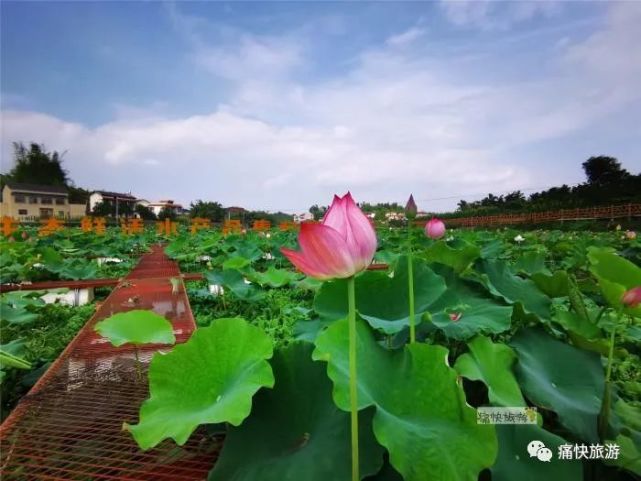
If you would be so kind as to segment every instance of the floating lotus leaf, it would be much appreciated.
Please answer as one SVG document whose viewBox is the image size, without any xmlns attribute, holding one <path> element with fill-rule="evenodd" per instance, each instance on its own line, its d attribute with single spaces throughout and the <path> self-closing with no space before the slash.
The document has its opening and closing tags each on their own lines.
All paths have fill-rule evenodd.
<svg viewBox="0 0 641 481">
<path fill-rule="evenodd" d="M 97 323 L 93 329 L 102 336 L 108 338 L 113 345 L 117 347 L 127 343 L 139 345 L 146 344 L 173 344 L 175 341 L 172 324 L 164 317 L 148 310 L 134 310 L 123 313 L 117 313 Z"/>
<path fill-rule="evenodd" d="M 270 365 L 266 360 L 272 356 L 272 342 L 261 330 L 239 318 L 216 319 L 209 327 L 199 328 L 186 343 L 178 345 L 169 353 L 154 355 L 149 370 L 150 396 L 141 406 L 139 424 L 127 426 L 142 449 L 149 449 L 164 439 L 172 438 L 180 445 L 184 444 L 198 425 L 227 422 L 237 426 L 250 414 L 253 395 L 262 387 L 273 387 L 274 379 Z"/>
<path fill-rule="evenodd" d="M 256 272 L 251 275 L 258 284 L 276 288 L 282 287 L 301 279 L 301 275 L 290 270 L 282 269 L 277 269 L 272 266 L 270 266 L 266 272 L 262 273 L 260 272 Z"/>
<path fill-rule="evenodd" d="M 263 298 L 265 293 L 252 284 L 248 284 L 242 274 L 236 270 L 230 269 L 217 272 L 207 272 L 206 277 L 211 284 L 220 284 L 227 288 L 237 297 L 243 300 L 252 302 L 257 301 Z"/>
</svg>

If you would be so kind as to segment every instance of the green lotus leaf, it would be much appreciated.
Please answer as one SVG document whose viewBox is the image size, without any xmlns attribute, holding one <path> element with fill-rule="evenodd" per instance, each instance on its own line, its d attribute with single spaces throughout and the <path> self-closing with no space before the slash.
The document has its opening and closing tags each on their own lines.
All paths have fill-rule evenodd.
<svg viewBox="0 0 641 481">
<path fill-rule="evenodd" d="M 525 272 L 528 276 L 536 273 L 549 274 L 549 271 L 545 265 L 546 253 L 538 251 L 530 251 L 519 254 L 516 258 L 514 266 L 514 272 Z"/>
<path fill-rule="evenodd" d="M 216 319 L 210 326 L 196 330 L 188 341 L 175 347 L 167 354 L 155 353 L 149 368 L 150 398 L 141 405 L 139 424 L 127 426 L 141 449 L 149 449 L 164 439 L 173 438 L 178 445 L 184 444 L 198 425 L 227 422 L 237 426 L 249 415 L 254 394 L 262 387 L 273 387 L 274 379 L 271 367 L 267 361 L 272 355 L 272 341 L 260 329 L 239 318 Z"/>
<path fill-rule="evenodd" d="M 249 265 L 251 262 L 250 260 L 244 257 L 240 256 L 233 256 L 224 261 L 222 265 L 224 270 L 231 269 L 237 269 L 235 270 L 241 269 Z"/>
<path fill-rule="evenodd" d="M 470 352 L 458 357 L 454 366 L 458 373 L 465 378 L 483 382 L 488 388 L 489 401 L 492 405 L 509 407 L 526 406 L 517 381 L 512 370 L 513 366 L 517 359 L 516 355 L 510 347 L 501 343 L 493 343 L 488 337 L 478 336 L 468 343 Z"/>
<path fill-rule="evenodd" d="M 535 329 L 523 329 L 510 342 L 517 352 L 519 359 L 515 369 L 522 391 L 528 399 L 538 406 L 555 411 L 559 417 L 560 423 L 581 439 L 592 442 L 597 442 L 597 419 L 600 411 L 604 389 L 604 373 L 599 354 L 584 351 L 555 339 L 541 330 Z"/>
<path fill-rule="evenodd" d="M 23 353 L 25 346 L 25 339 L 16 339 L 6 344 L 0 344 L 0 369 L 3 369 L 7 367 L 11 367 L 21 369 L 31 369 L 31 363 L 23 358 Z"/>
<path fill-rule="evenodd" d="M 389 452 L 391 465 L 408 481 L 438 480 L 447 481 L 476 480 L 480 471 L 493 464 L 498 449 L 494 427 L 477 423 L 475 410 L 466 404 L 464 392 L 457 382 L 457 373 L 446 364 L 447 350 L 441 346 L 422 344 L 412 344 L 399 351 L 389 351 L 378 345 L 369 326 L 359 319 L 357 323 L 358 396 L 359 409 L 376 406 L 373 425 L 376 438 Z M 348 348 L 348 324 L 345 319 L 334 323 L 318 336 L 313 358 L 327 362 L 328 375 L 334 384 L 333 400 L 342 410 L 349 411 Z"/>
<path fill-rule="evenodd" d="M 236 270 L 228 269 L 228 270 L 209 272 L 206 273 L 206 277 L 210 283 L 216 284 L 220 284 L 231 291 L 234 295 L 240 299 L 252 302 L 257 301 L 263 298 L 265 293 L 252 284 L 248 284 L 242 274 Z"/>
<path fill-rule="evenodd" d="M 549 297 L 563 297 L 568 295 L 569 283 L 568 275 L 566 271 L 560 270 L 548 275 L 542 272 L 537 272 L 532 275 L 531 279 L 540 290 Z"/>
<path fill-rule="evenodd" d="M 355 279 L 357 311 L 373 328 L 381 330 L 387 334 L 395 334 L 409 324 L 407 257 L 401 255 L 392 278 L 385 272 L 367 271 Z M 427 312 L 431 305 L 447 289 L 444 280 L 432 271 L 425 261 L 414 259 L 413 265 L 415 302 L 415 312 L 417 321 Z M 323 319 L 334 320 L 346 318 L 348 313 L 347 298 L 347 283 L 344 279 L 324 283 L 314 298 L 314 309 Z"/>
<path fill-rule="evenodd" d="M 95 264 L 80 260 L 67 261 L 58 269 L 56 271 L 62 278 L 75 280 L 90 279 L 97 277 L 98 268 Z"/>
<path fill-rule="evenodd" d="M 469 267 L 480 255 L 480 249 L 474 245 L 463 241 L 461 246 L 456 248 L 452 248 L 444 241 L 437 241 L 427 248 L 424 252 L 423 257 L 430 262 L 437 262 L 451 267 L 455 272 L 460 273 Z"/>
<path fill-rule="evenodd" d="M 577 334 L 585 339 L 592 340 L 602 337 L 601 330 L 593 323 L 580 316 L 573 311 L 558 310 L 553 316 L 553 320 L 562 326 L 566 330 Z"/>
<path fill-rule="evenodd" d="M 0 319 L 7 322 L 11 324 L 28 324 L 38 319 L 38 314 L 33 313 L 29 311 L 23 307 L 14 307 L 4 302 L 0 302 Z"/>
<path fill-rule="evenodd" d="M 499 442 L 499 454 L 496 462 L 491 469 L 492 475 L 492 481 L 539 481 L 543 480 L 550 481 L 583 481 L 583 464 L 579 461 L 559 460 L 557 455 L 559 446 L 567 443 L 564 439 L 549 432 L 535 424 L 529 425 L 500 425 L 496 426 Z M 527 449 L 530 441 L 541 441 L 553 454 L 549 462 L 540 461 L 536 456 L 531 457 Z"/>
<path fill-rule="evenodd" d="M 615 441 L 608 441 L 607 444 L 615 444 L 619 446 L 620 450 L 619 455 L 616 459 L 610 460 L 606 460 L 605 464 L 617 466 L 627 470 L 641 477 L 641 450 L 629 436 L 619 435 Z"/>
<path fill-rule="evenodd" d="M 626 291 L 634 287 L 641 286 L 641 269 L 633 263 L 611 251 L 610 249 L 593 247 L 588 249 L 588 258 L 590 262 L 590 270 L 597 279 L 603 295 L 610 305 L 616 308 L 622 307 L 621 298 Z M 625 312 L 629 314 L 641 317 L 641 306 L 634 308 L 626 308 Z"/>
<path fill-rule="evenodd" d="M 444 333 L 447 337 L 460 340 L 466 340 L 480 333 L 502 333 L 510 328 L 513 308 L 489 296 L 487 292 L 480 286 L 460 278 L 449 268 L 435 268 L 436 272 L 444 278 L 447 284 L 447 289 L 435 303 L 430 306 L 431 315 L 431 322 Z"/>
<path fill-rule="evenodd" d="M 239 427 L 229 429 L 221 454 L 209 476 L 209 480 L 262 481 L 321 481 L 350 479 L 351 467 L 350 414 L 338 409 L 332 400 L 332 385 L 327 376 L 324 364 L 312 361 L 311 356 L 313 344 L 298 342 L 276 352 L 271 362 L 276 382 L 274 390 L 262 390 L 255 396 L 251 414 Z M 372 431 L 372 417 L 374 412 L 372 408 L 359 412 L 359 443 L 360 471 L 363 476 L 376 473 L 383 463 L 383 448 L 377 444 Z"/>
<path fill-rule="evenodd" d="M 551 302 L 549 298 L 539 290 L 531 280 L 518 277 L 511 272 L 508 266 L 504 261 L 496 260 L 484 260 L 479 265 L 479 269 L 483 273 L 482 277 L 486 286 L 493 294 L 501 297 L 511 304 L 520 303 L 523 307 L 525 312 L 534 314 L 541 319 L 548 319 L 550 316 Z"/>
<path fill-rule="evenodd" d="M 302 277 L 300 274 L 286 269 L 277 269 L 272 266 L 270 266 L 267 271 L 263 273 L 257 272 L 253 273 L 252 277 L 258 284 L 276 288 L 285 286 L 294 282 Z"/>
<path fill-rule="evenodd" d="M 117 347 L 127 343 L 138 345 L 149 344 L 175 344 L 175 338 L 172 325 L 165 317 L 148 310 L 134 310 L 115 314 L 97 323 L 93 329 L 101 335 L 109 339 L 112 344 Z"/>
</svg>

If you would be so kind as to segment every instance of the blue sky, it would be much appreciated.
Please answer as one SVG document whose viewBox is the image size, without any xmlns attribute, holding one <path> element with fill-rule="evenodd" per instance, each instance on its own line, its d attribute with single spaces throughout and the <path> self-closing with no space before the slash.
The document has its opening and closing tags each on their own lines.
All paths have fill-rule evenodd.
<svg viewBox="0 0 641 481">
<path fill-rule="evenodd" d="M 451 2 L 176 2 L 2 2 L 1 29 L 2 171 L 11 168 L 11 141 L 36 141 L 65 153 L 65 164 L 78 186 L 130 191 L 147 199 L 174 198 L 184 203 L 200 198 L 259 208 L 299 211 L 314 203 L 329 203 L 332 193 L 351 189 L 358 200 L 403 202 L 413 191 L 421 209 L 436 211 L 454 208 L 458 197 L 472 200 L 483 192 L 499 192 L 583 181 L 580 163 L 591 155 L 615 154 L 630 171 L 641 171 L 641 32 L 641 8 L 638 2 L 533 1 L 521 2 L 476 0 Z"/>
</svg>

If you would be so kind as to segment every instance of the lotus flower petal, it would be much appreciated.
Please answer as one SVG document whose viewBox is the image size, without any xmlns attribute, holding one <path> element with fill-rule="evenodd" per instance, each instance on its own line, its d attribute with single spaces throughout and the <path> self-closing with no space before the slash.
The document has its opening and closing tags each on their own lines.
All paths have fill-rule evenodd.
<svg viewBox="0 0 641 481">
<path fill-rule="evenodd" d="M 308 275 L 319 279 L 342 278 L 349 277 L 357 272 L 356 267 L 345 242 L 341 235 L 332 228 L 319 224 L 303 223 L 299 234 L 300 252 L 293 251 L 288 249 L 281 249 L 282 253 L 300 270 Z"/>
<path fill-rule="evenodd" d="M 622 297 L 622 301 L 627 307 L 634 308 L 641 304 L 641 286 L 637 286 L 639 287 L 632 288 L 625 292 Z"/>
<path fill-rule="evenodd" d="M 377 246 L 376 234 L 369 220 L 363 213 L 348 193 L 344 197 L 335 196 L 331 206 L 321 224 L 307 223 L 302 224 L 299 236 L 299 243 L 301 248 L 299 252 L 281 248 L 282 253 L 300 270 L 308 275 L 322 280 L 334 278 L 344 278 L 352 276 L 365 269 L 372 262 Z"/>
<path fill-rule="evenodd" d="M 342 235 L 346 242 L 350 252 L 360 271 L 370 264 L 375 254 L 377 243 L 375 232 L 370 221 L 355 203 L 349 191 L 343 198 L 335 196 L 333 202 L 325 216 L 322 222 L 323 225 L 331 227 L 337 231 Z"/>
<path fill-rule="evenodd" d="M 433 239 L 437 239 L 441 238 L 445 234 L 446 228 L 444 222 L 437 218 L 433 218 L 429 221 L 428 221 L 425 227 L 425 234 L 429 237 Z"/>
</svg>

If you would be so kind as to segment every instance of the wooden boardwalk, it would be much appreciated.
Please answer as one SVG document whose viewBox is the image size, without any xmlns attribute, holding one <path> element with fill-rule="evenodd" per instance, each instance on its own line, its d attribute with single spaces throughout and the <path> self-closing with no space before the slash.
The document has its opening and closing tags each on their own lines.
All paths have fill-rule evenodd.
<svg viewBox="0 0 641 481">
<path fill-rule="evenodd" d="M 127 432 L 122 431 L 123 422 L 137 423 L 139 405 L 148 395 L 147 380 L 137 380 L 133 348 L 126 345 L 116 349 L 92 329 L 97 322 L 115 313 L 138 309 L 151 309 L 171 320 L 178 343 L 186 341 L 196 327 L 183 283 L 179 282 L 178 291 L 174 293 L 170 279 L 181 277 L 178 265 L 167 257 L 160 246 L 155 246 L 150 253 L 143 255 L 135 268 L 114 289 L 87 323 L 0 427 L 0 477 L 4 480 L 137 480 L 181 481 L 204 480 L 216 457 L 218 446 L 210 440 L 202 430 L 197 431 L 184 446 L 180 447 L 168 439 L 152 451 L 142 452 Z M 155 345 L 141 349 L 141 360 L 147 363 L 155 351 L 168 347 Z"/>
<path fill-rule="evenodd" d="M 626 204 L 622 205 L 617 205 L 600 207 L 569 209 L 564 209 L 553 211 L 507 214 L 484 216 L 449 218 L 443 220 L 448 226 L 457 227 L 474 227 L 525 224 L 539 224 L 551 222 L 557 222 L 602 219 L 619 219 L 626 218 L 641 217 L 641 204 Z M 425 220 L 415 222 L 418 225 L 424 225 Z"/>
</svg>

